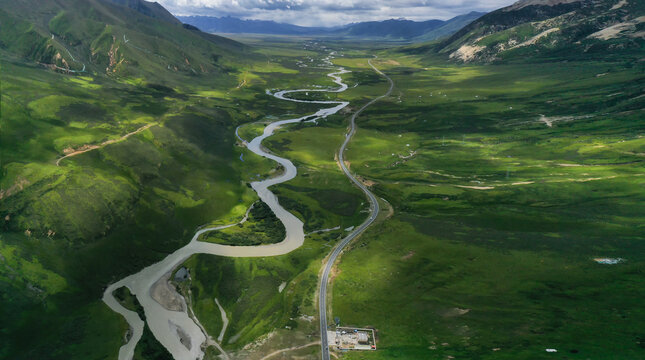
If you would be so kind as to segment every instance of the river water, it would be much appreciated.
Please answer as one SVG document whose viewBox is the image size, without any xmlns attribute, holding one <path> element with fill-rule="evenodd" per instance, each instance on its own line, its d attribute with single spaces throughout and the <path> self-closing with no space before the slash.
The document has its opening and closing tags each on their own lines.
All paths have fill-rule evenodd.
<svg viewBox="0 0 645 360">
<path fill-rule="evenodd" d="M 348 105 L 348 102 L 334 101 L 312 101 L 291 99 L 287 95 L 297 92 L 341 92 L 347 90 L 347 85 L 343 83 L 341 75 L 348 72 L 341 68 L 335 72 L 328 74 L 339 87 L 335 89 L 309 89 L 287 90 L 276 92 L 273 96 L 281 100 L 305 103 L 311 103 L 334 106 L 322 108 L 315 113 L 296 118 L 273 122 L 265 127 L 263 134 L 246 143 L 247 148 L 254 153 L 277 162 L 284 168 L 284 172 L 279 176 L 250 184 L 262 202 L 266 203 L 284 225 L 286 232 L 285 239 L 279 243 L 254 246 L 230 246 L 197 241 L 201 234 L 237 225 L 233 224 L 198 230 L 189 243 L 160 261 L 109 286 L 104 293 L 103 300 L 112 310 L 124 316 L 132 330 L 131 340 L 120 348 L 118 360 L 131 360 L 136 346 L 141 338 L 145 324 L 138 314 L 123 307 L 112 295 L 113 291 L 125 285 L 136 297 L 144 309 L 148 326 L 159 342 L 168 350 L 175 360 L 189 360 L 202 359 L 204 355 L 201 346 L 206 340 L 206 335 L 186 311 L 173 311 L 165 309 L 151 295 L 151 287 L 161 278 L 194 254 L 207 254 L 232 257 L 258 257 L 284 255 L 300 247 L 304 241 L 303 222 L 281 206 L 276 195 L 269 190 L 271 186 L 293 179 L 297 173 L 297 169 L 290 160 L 276 156 L 263 150 L 261 145 L 262 141 L 273 134 L 276 129 L 283 125 L 322 118 L 336 113 Z"/>
</svg>

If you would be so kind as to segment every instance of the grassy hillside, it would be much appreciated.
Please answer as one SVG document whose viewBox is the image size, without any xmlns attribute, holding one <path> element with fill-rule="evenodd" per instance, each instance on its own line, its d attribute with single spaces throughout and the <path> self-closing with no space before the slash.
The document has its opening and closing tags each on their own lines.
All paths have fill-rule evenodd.
<svg viewBox="0 0 645 360">
<path fill-rule="evenodd" d="M 242 54 L 247 51 L 243 45 L 224 38 L 184 28 L 177 20 L 172 21 L 159 12 L 135 6 L 141 2 L 130 2 L 134 9 L 108 1 L 98 0 L 85 1 L 69 0 L 45 3 L 33 0 L 3 2 L 0 6 L 0 20 L 11 30 L 0 36 L 0 50 L 18 59 L 31 61 L 61 72 L 71 71 L 83 74 L 105 74 L 116 77 L 155 79 L 166 82 L 173 81 L 178 82 L 187 75 L 200 79 L 213 75 L 225 75 L 236 70 L 232 64 L 239 64 Z"/>
<path fill-rule="evenodd" d="M 479 61 L 492 62 L 523 61 L 554 61 L 564 57 L 568 59 L 625 60 L 639 61 L 645 50 L 645 37 L 643 30 L 645 19 L 645 5 L 639 1 L 601 0 L 581 0 L 577 1 L 520 1 L 513 5 L 492 12 L 481 17 L 436 46 L 436 50 L 454 60 L 464 62 Z"/>
<path fill-rule="evenodd" d="M 451 35 L 455 33 L 485 14 L 485 13 L 473 11 L 472 12 L 462 15 L 457 16 L 446 21 L 439 27 L 435 29 L 426 32 L 422 35 L 415 38 L 415 42 L 430 41 L 443 38 Z"/>
<path fill-rule="evenodd" d="M 2 345 L 2 358 L 101 358 L 115 353 L 122 337 L 112 329 L 122 328 L 121 319 L 99 303 L 105 285 L 161 258 L 184 243 L 196 227 L 226 214 L 237 206 L 248 190 L 241 181 L 239 173 L 231 164 L 236 157 L 230 136 L 240 115 L 212 99 L 204 106 L 202 98 L 162 87 L 146 84 L 133 86 L 91 77 L 72 77 L 22 65 L 5 63 L 3 67 L 2 125 L 1 140 L 2 175 L 0 179 L 2 224 L 1 247 L 3 299 Z M 66 153 L 72 153 L 90 145 L 101 146 L 95 150 L 63 159 L 58 167 L 55 162 Z M 103 146 L 106 141 L 120 140 L 126 133 L 146 128 L 122 141 Z M 73 326 L 74 342 L 70 342 L 69 326 Z M 87 347 L 87 353 L 79 350 L 74 343 Z M 42 336 L 42 340 L 34 343 L 33 336 Z"/>
<path fill-rule="evenodd" d="M 144 0 L 106 0 L 113 3 L 123 6 L 127 7 L 145 15 L 151 17 L 165 21 L 177 25 L 182 23 L 176 18 L 167 10 L 157 2 L 152 2 Z"/>
</svg>

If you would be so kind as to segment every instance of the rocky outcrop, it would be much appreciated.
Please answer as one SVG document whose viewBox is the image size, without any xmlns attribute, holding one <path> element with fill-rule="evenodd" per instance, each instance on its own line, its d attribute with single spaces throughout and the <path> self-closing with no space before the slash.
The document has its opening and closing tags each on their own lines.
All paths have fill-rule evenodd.
<svg viewBox="0 0 645 360">
<path fill-rule="evenodd" d="M 437 51 L 445 54 L 454 61 L 465 62 L 492 62 L 547 57 L 568 56 L 574 58 L 590 57 L 611 54 L 623 54 L 637 58 L 638 52 L 642 54 L 645 37 L 642 24 L 645 20 L 645 4 L 635 0 L 521 0 L 512 5 L 485 15 L 438 45 Z"/>
</svg>

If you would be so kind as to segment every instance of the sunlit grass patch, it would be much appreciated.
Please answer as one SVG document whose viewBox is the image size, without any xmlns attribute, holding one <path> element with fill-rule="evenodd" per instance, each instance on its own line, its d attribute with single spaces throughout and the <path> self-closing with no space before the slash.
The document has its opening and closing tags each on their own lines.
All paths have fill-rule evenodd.
<svg viewBox="0 0 645 360">
<path fill-rule="evenodd" d="M 369 57 L 365 58 L 346 58 L 335 58 L 331 61 L 336 65 L 351 68 L 370 69 L 368 62 Z"/>
<path fill-rule="evenodd" d="M 75 103 L 82 102 L 80 99 L 63 95 L 49 95 L 30 102 L 28 106 L 37 116 L 44 118 L 49 118 L 56 117 L 56 113 L 61 107 Z"/>
<path fill-rule="evenodd" d="M 62 291 L 68 286 L 67 281 L 63 277 L 56 273 L 43 267 L 43 265 L 36 259 L 27 260 L 25 257 L 20 255 L 19 247 L 8 245 L 2 242 L 2 236 L 0 236 L 0 254 L 2 257 L 2 264 L 0 268 L 0 274 L 14 279 L 14 281 L 21 281 L 23 286 L 32 286 L 35 293 L 44 292 L 37 295 L 51 295 Z"/>
<path fill-rule="evenodd" d="M 79 85 L 84 88 L 92 90 L 95 90 L 101 88 L 101 85 L 93 83 L 94 79 L 91 77 L 81 76 L 77 76 L 79 77 L 73 77 L 69 78 L 69 81 Z"/>
<path fill-rule="evenodd" d="M 311 167 L 316 167 L 335 168 L 335 153 L 343 140 L 343 135 L 342 130 L 338 129 L 319 126 L 302 125 L 302 128 L 298 129 L 298 125 L 292 125 L 277 133 L 266 141 L 267 146 L 278 151 L 288 158 L 307 165 Z M 316 151 L 308 151 L 304 149 L 316 148 Z"/>
<path fill-rule="evenodd" d="M 186 208 L 194 207 L 202 204 L 206 201 L 203 199 L 194 199 L 194 194 L 191 194 L 191 191 L 186 189 L 181 189 L 184 191 L 181 192 L 164 190 L 159 188 L 154 188 L 153 190 L 157 195 L 170 201 L 176 206 Z"/>
<path fill-rule="evenodd" d="M 207 97 L 222 98 L 227 98 L 229 97 L 227 93 L 223 91 L 219 90 L 202 90 L 197 92 L 197 96 Z"/>
<path fill-rule="evenodd" d="M 280 64 L 275 62 L 268 61 L 266 62 L 258 62 L 252 65 L 251 71 L 259 73 L 272 73 L 293 74 L 297 74 L 298 70 L 287 68 Z"/>
<path fill-rule="evenodd" d="M 238 130 L 238 135 L 246 141 L 250 141 L 254 139 L 254 138 L 263 134 L 265 128 L 267 123 L 263 122 L 256 123 L 251 123 L 245 124 L 240 126 Z"/>
</svg>

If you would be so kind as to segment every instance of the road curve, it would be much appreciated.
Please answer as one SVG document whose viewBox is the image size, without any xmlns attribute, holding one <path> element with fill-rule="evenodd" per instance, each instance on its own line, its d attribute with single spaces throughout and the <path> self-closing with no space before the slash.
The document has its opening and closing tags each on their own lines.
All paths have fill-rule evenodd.
<svg viewBox="0 0 645 360">
<path fill-rule="evenodd" d="M 329 275 L 334 263 L 346 245 L 358 236 L 369 226 L 374 222 L 378 215 L 379 209 L 379 205 L 376 197 L 367 187 L 353 176 L 345 164 L 344 159 L 344 152 L 351 139 L 356 131 L 356 127 L 355 120 L 365 109 L 381 99 L 390 95 L 394 86 L 394 82 L 385 74 L 377 68 L 368 59 L 368 64 L 380 75 L 386 78 L 389 83 L 389 87 L 386 93 L 370 101 L 353 114 L 350 120 L 350 130 L 346 135 L 345 139 L 339 150 L 338 159 L 343 172 L 352 182 L 364 192 L 368 199 L 370 204 L 370 216 L 361 225 L 356 228 L 336 246 L 328 258 L 324 268 L 320 284 L 319 295 L 320 330 L 321 338 L 322 360 L 330 360 L 329 348 L 327 332 L 328 327 L 326 297 Z"/>
</svg>

